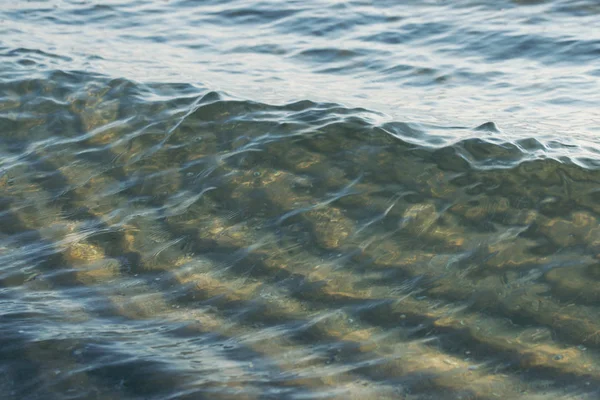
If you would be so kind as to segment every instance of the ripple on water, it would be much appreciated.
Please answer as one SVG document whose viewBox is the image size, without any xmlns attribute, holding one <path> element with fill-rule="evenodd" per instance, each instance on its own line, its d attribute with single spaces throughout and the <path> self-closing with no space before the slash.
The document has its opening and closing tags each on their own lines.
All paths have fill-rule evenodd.
<svg viewBox="0 0 600 400">
<path fill-rule="evenodd" d="M 105 5 L 71 2 L 12 4 L 2 11 L 4 42 L 0 48 L 0 276 L 0 390 L 10 398 L 188 399 L 375 398 L 457 399 L 462 398 L 595 398 L 600 384 L 598 278 L 600 244 L 598 146 L 595 135 L 597 80 L 591 62 L 597 54 L 594 5 L 587 1 L 502 1 L 495 4 L 466 0 L 440 6 L 439 2 L 376 3 L 309 0 L 301 3 L 220 1 L 144 3 L 122 0 Z"/>
<path fill-rule="evenodd" d="M 2 227 L 4 247 L 10 248 L 2 281 L 13 311 L 5 313 L 5 338 L 22 329 L 32 337 L 11 347 L 28 361 L 9 368 L 10 374 L 49 368 L 72 377 L 53 381 L 46 374 L 38 374 L 38 389 L 19 379 L 11 390 L 19 396 L 60 393 L 77 378 L 79 396 L 94 390 L 112 396 L 208 395 L 216 397 L 270 396 L 274 393 L 301 396 L 360 394 L 392 397 L 409 392 L 421 397 L 439 394 L 486 396 L 492 390 L 516 399 L 522 391 L 566 393 L 574 389 L 562 383 L 565 375 L 581 388 L 595 379 L 595 300 L 590 278 L 596 250 L 595 171 L 572 163 L 537 158 L 538 151 L 574 158 L 578 148 L 529 138 L 514 141 L 491 121 L 475 128 L 439 127 L 407 122 L 373 123 L 379 119 L 364 110 L 306 100 L 279 106 L 239 100 L 184 85 L 143 84 L 55 73 L 56 80 L 19 84 L 27 101 L 6 104 L 3 113 L 18 109 L 20 117 L 7 125 L 27 146 L 11 146 L 12 140 L 2 140 L 3 152 L 23 161 L 5 165 L 2 184 L 6 191 Z M 40 290 L 53 294 L 43 302 L 82 305 L 75 322 L 70 306 L 58 313 L 22 312 L 18 308 L 41 309 L 41 299 L 27 295 Z M 546 329 L 555 335 L 537 336 L 534 344 L 518 341 L 526 329 Z M 59 125 L 73 124 L 70 129 L 57 130 L 42 117 L 64 115 Z M 17 277 L 24 261 L 36 278 L 26 281 Z M 47 94 L 43 103 L 28 95 L 28 91 Z M 465 139 L 450 141 L 452 131 L 460 131 Z M 53 334 L 43 327 L 52 323 L 61 327 Z M 37 135 L 25 141 L 32 125 Z"/>
</svg>

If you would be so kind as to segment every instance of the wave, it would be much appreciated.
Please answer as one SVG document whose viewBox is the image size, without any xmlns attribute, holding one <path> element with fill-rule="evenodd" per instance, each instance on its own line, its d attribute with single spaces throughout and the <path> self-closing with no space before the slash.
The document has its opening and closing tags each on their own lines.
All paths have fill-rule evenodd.
<svg viewBox="0 0 600 400">
<path fill-rule="evenodd" d="M 11 300 L 0 324 L 4 339 L 20 337 L 2 357 L 25 357 L 26 362 L 11 369 L 17 383 L 12 389 L 19 397 L 61 392 L 61 382 L 71 385 L 73 377 L 85 380 L 77 393 L 100 392 L 112 396 L 199 396 L 224 397 L 244 391 L 263 399 L 287 389 L 292 396 L 314 397 L 337 393 L 415 394 L 423 398 L 438 394 L 487 396 L 490 390 L 515 398 L 524 386 L 537 393 L 589 392 L 564 386 L 565 375 L 579 389 L 594 386 L 600 379 L 582 360 L 597 352 L 596 260 L 599 244 L 597 188 L 600 173 L 592 161 L 583 163 L 578 146 L 505 131 L 500 121 L 458 127 L 394 120 L 376 111 L 305 99 L 277 105 L 238 98 L 191 84 L 143 83 L 74 71 L 53 71 L 35 79 L 16 79 L 0 84 L 0 129 L 11 134 L 0 137 L 2 201 L 0 207 L 1 284 Z M 67 371 L 58 381 L 30 371 L 49 369 Z M 34 387 L 18 371 L 26 371 L 44 386 Z"/>
</svg>

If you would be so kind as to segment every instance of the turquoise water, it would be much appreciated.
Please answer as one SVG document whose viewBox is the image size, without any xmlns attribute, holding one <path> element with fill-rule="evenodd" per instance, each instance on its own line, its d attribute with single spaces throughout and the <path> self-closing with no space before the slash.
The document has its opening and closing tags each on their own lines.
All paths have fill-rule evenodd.
<svg viewBox="0 0 600 400">
<path fill-rule="evenodd" d="M 54 1 L 3 2 L 0 14 L 0 398 L 13 399 L 596 399 L 600 392 L 600 142 L 600 7 L 595 1 L 425 1 L 421 2 L 265 1 Z"/>
</svg>

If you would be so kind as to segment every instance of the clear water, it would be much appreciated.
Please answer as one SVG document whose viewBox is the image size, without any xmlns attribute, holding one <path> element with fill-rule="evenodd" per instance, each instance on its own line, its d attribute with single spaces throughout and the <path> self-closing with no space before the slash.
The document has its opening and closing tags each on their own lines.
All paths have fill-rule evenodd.
<svg viewBox="0 0 600 400">
<path fill-rule="evenodd" d="M 167 1 L 58 1 L 2 1 L 0 13 L 0 394 L 6 399 L 594 399 L 600 392 L 600 9 L 596 0 L 502 1 Z"/>
</svg>

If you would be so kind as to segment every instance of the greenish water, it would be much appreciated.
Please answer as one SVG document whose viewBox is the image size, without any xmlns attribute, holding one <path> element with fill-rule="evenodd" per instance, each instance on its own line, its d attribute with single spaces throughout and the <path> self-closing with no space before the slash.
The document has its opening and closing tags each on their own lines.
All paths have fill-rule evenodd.
<svg viewBox="0 0 600 400">
<path fill-rule="evenodd" d="M 0 398 L 20 399 L 596 399 L 600 391 L 600 235 L 598 114 L 599 7 L 593 2 L 553 1 L 531 2 L 409 2 L 405 4 L 320 1 L 294 2 L 76 2 L 58 1 L 5 4 L 0 10 L 0 378 Z"/>
</svg>

